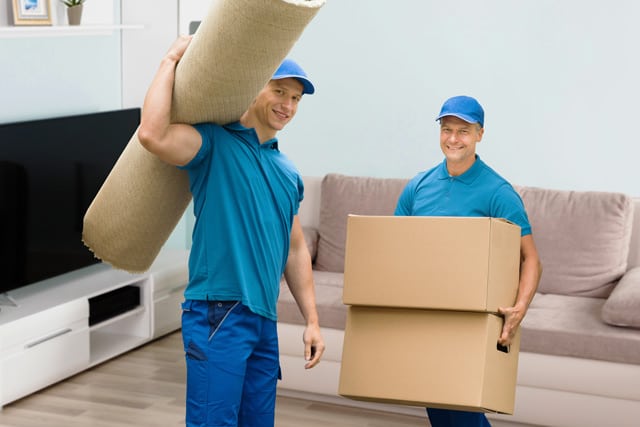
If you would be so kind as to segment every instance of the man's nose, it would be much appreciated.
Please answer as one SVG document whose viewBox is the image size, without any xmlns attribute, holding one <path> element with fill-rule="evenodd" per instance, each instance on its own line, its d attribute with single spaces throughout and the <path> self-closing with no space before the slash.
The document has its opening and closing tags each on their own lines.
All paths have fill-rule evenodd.
<svg viewBox="0 0 640 427">
<path fill-rule="evenodd" d="M 283 106 L 290 110 L 291 109 L 293 104 L 293 100 L 291 99 L 285 99 L 282 104 L 283 104 Z"/>
</svg>

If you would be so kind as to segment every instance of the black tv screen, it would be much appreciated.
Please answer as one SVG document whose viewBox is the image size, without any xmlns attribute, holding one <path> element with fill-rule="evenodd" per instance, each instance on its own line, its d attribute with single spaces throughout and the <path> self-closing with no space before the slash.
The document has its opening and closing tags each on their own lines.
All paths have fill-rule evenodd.
<svg viewBox="0 0 640 427">
<path fill-rule="evenodd" d="M 140 123 L 140 109 L 136 108 L 5 124 L 0 124 L 0 293 L 100 262 L 82 242 L 82 230 L 84 214 Z"/>
</svg>

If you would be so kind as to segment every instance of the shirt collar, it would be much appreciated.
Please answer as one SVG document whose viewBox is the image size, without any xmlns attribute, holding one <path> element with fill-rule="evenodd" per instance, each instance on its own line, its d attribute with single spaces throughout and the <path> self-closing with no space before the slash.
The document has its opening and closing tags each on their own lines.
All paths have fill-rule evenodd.
<svg viewBox="0 0 640 427">
<path fill-rule="evenodd" d="M 476 159 L 470 168 L 462 174 L 458 176 L 451 176 L 448 172 L 446 164 L 446 159 L 442 162 L 438 170 L 438 179 L 454 179 L 468 185 L 472 184 L 480 175 L 484 167 L 484 163 L 476 153 Z"/>
<path fill-rule="evenodd" d="M 224 124 L 223 127 L 236 132 L 250 132 L 254 137 L 256 142 L 260 147 L 262 149 L 273 149 L 279 151 L 278 142 L 277 138 L 273 138 L 260 144 L 256 133 L 254 128 L 247 128 L 242 125 L 239 121 Z"/>
</svg>

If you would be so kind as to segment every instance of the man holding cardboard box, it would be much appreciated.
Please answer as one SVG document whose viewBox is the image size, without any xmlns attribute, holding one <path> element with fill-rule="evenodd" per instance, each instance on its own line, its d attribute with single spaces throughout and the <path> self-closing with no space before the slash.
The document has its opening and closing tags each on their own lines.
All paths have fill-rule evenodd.
<svg viewBox="0 0 640 427">
<path fill-rule="evenodd" d="M 476 153 L 476 146 L 482 139 L 484 131 L 484 110 L 476 99 L 466 96 L 457 96 L 449 99 L 444 103 L 436 120 L 440 122 L 440 146 L 446 158 L 443 162 L 429 170 L 419 174 L 409 182 L 400 197 L 394 214 L 400 216 L 448 216 L 505 218 L 521 227 L 521 242 L 520 246 L 521 260 L 520 276 L 517 297 L 513 307 L 499 307 L 499 313 L 504 316 L 504 325 L 498 341 L 502 346 L 509 346 L 514 337 L 536 291 L 542 269 L 523 202 L 512 186 L 479 158 Z M 489 426 L 484 413 L 427 408 L 428 415 L 432 426 Z"/>
</svg>

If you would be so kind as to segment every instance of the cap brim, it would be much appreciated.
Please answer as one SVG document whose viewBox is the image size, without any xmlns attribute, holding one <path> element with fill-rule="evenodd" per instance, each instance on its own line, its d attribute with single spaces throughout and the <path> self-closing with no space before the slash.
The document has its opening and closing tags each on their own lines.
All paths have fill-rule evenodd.
<svg viewBox="0 0 640 427">
<path fill-rule="evenodd" d="M 455 113 L 444 113 L 446 114 L 439 115 L 436 119 L 438 122 L 441 118 L 449 116 L 453 116 L 458 118 L 468 123 L 473 124 L 480 123 L 479 121 L 474 119 L 469 116 L 461 114 Z"/>
<path fill-rule="evenodd" d="M 272 78 L 275 79 L 294 78 L 300 82 L 303 86 L 303 94 L 313 94 L 315 91 L 314 85 L 306 77 L 297 75 L 293 75 L 289 74 L 291 75 L 280 75 L 276 77 Z"/>
</svg>

